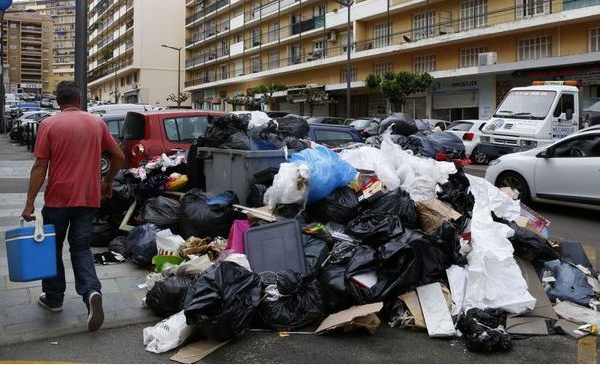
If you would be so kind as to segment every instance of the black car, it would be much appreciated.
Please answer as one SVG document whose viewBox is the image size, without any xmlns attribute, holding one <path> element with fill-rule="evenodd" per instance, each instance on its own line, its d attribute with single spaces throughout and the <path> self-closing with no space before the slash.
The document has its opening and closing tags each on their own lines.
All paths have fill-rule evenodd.
<svg viewBox="0 0 600 365">
<path fill-rule="evenodd" d="M 337 148 L 345 144 L 352 143 L 359 143 L 364 142 L 364 140 L 355 128 L 349 126 L 325 124 L 310 124 L 309 134 L 309 138 L 313 141 L 331 148 Z"/>
<path fill-rule="evenodd" d="M 281 111 L 269 111 L 265 112 L 269 117 L 274 119 L 277 118 L 281 118 L 286 116 L 290 114 L 289 112 Z"/>
<path fill-rule="evenodd" d="M 321 124 L 340 125 L 344 125 L 346 120 L 347 119 L 336 117 L 326 117 L 319 116 L 315 117 L 311 117 L 307 119 L 308 123 L 311 124 Z"/>
<path fill-rule="evenodd" d="M 590 126 L 596 125 L 600 124 L 600 101 L 598 101 L 583 110 L 582 120 L 585 122 Z"/>
</svg>

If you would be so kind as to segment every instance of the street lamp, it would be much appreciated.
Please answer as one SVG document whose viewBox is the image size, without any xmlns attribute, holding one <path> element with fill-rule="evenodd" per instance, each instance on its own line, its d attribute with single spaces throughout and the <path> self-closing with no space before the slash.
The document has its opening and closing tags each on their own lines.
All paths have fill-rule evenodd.
<svg viewBox="0 0 600 365">
<path fill-rule="evenodd" d="M 350 8 L 354 1 L 355 0 L 336 0 L 337 3 L 343 6 L 347 7 L 347 44 L 346 48 L 347 52 L 346 75 L 347 82 L 346 89 L 347 97 L 346 114 L 346 118 L 349 118 L 351 115 L 351 44 L 350 21 Z"/>
<path fill-rule="evenodd" d="M 178 62 L 177 83 L 177 107 L 180 108 L 181 106 L 181 82 L 180 78 L 181 70 L 181 53 L 182 47 L 177 47 L 169 46 L 164 44 L 160 46 L 162 47 L 172 49 L 178 51 Z"/>
<path fill-rule="evenodd" d="M 3 42 L 4 38 L 3 31 L 3 26 L 4 16 L 7 11 L 6 11 L 12 4 L 12 0 L 0 0 L 0 133 L 4 133 L 8 132 L 5 117 L 5 105 L 6 91 L 4 85 L 4 51 Z M 35 12 L 35 9 L 28 9 L 26 10 L 15 10 L 7 13 L 16 13 Z"/>
</svg>

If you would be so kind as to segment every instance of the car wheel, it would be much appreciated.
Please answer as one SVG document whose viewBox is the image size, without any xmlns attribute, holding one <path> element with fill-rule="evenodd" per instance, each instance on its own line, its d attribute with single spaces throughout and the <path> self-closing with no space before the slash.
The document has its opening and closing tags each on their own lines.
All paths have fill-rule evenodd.
<svg viewBox="0 0 600 365">
<path fill-rule="evenodd" d="M 527 203 L 531 201 L 531 197 L 529 188 L 524 178 L 519 174 L 515 172 L 504 172 L 497 178 L 496 182 L 496 186 L 500 188 L 505 187 L 509 187 L 515 190 L 519 191 L 519 198 L 522 202 Z"/>
<path fill-rule="evenodd" d="M 103 176 L 109 171 L 111 162 L 111 155 L 108 153 L 103 153 L 101 157 L 100 163 L 101 175 L 103 175 Z"/>
<path fill-rule="evenodd" d="M 475 148 L 470 156 L 472 161 L 477 164 L 486 164 L 488 161 L 488 156 L 484 153 L 479 151 L 478 148 Z"/>
</svg>

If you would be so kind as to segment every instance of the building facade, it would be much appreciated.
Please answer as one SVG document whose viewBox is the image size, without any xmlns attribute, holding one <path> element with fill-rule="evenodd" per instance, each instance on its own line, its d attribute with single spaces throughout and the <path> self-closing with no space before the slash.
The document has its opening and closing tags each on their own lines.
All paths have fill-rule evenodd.
<svg viewBox="0 0 600 365">
<path fill-rule="evenodd" d="M 51 90 L 55 89 L 56 84 L 62 80 L 74 80 L 74 74 L 75 29 L 75 0 L 25 0 L 13 4 L 14 9 L 32 9 L 42 14 L 48 15 L 52 19 L 53 27 L 53 50 L 52 59 L 53 67 L 50 84 Z"/>
<path fill-rule="evenodd" d="M 51 92 L 52 88 L 51 82 L 52 64 L 52 23 L 50 17 L 37 13 L 16 13 L 6 12 L 3 24 L 3 70 L 5 90 L 9 93 L 30 93 L 37 94 Z"/>
<path fill-rule="evenodd" d="M 584 107 L 600 97 L 600 0 L 355 0 L 350 7 L 349 22 L 347 1 L 319 0 L 189 0 L 186 5 L 186 91 L 191 92 L 195 107 L 218 110 L 232 110 L 226 99 L 259 85 L 278 83 L 286 85 L 290 91 L 308 86 L 325 88 L 331 102 L 315 108 L 314 114 L 346 116 L 347 50 L 351 58 L 351 116 L 383 116 L 386 112 L 386 102 L 377 91 L 364 85 L 368 74 L 382 74 L 388 71 L 428 72 L 436 79 L 428 92 L 408 97 L 403 109 L 417 118 L 436 118 L 450 120 L 473 118 L 487 119 L 511 87 L 528 85 L 534 80 L 574 79 L 581 81 Z M 274 109 L 305 115 L 308 109 L 302 99 L 293 100 L 289 91 L 275 93 Z"/>
<path fill-rule="evenodd" d="M 183 27 L 174 25 L 184 23 L 185 15 L 185 0 L 91 0 L 87 2 L 89 7 L 88 24 L 88 85 L 92 99 L 97 101 L 117 103 L 139 103 L 165 105 L 176 104 L 168 100 L 169 94 L 177 94 L 177 82 L 179 69 L 184 70 L 178 63 L 178 56 L 176 51 L 161 46 L 166 45 L 177 48 L 182 47 L 185 36 Z"/>
</svg>

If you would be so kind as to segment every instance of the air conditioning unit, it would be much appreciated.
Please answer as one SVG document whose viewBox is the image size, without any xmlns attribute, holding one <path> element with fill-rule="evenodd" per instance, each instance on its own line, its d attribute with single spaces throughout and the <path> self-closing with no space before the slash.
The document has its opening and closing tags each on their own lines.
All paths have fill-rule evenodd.
<svg viewBox="0 0 600 365">
<path fill-rule="evenodd" d="M 487 52 L 483 53 L 478 54 L 478 66 L 483 66 L 495 64 L 497 63 L 497 52 Z"/>
<path fill-rule="evenodd" d="M 326 40 L 330 42 L 335 42 L 337 39 L 337 32 L 336 30 L 332 30 L 327 33 L 327 35 Z"/>
</svg>

